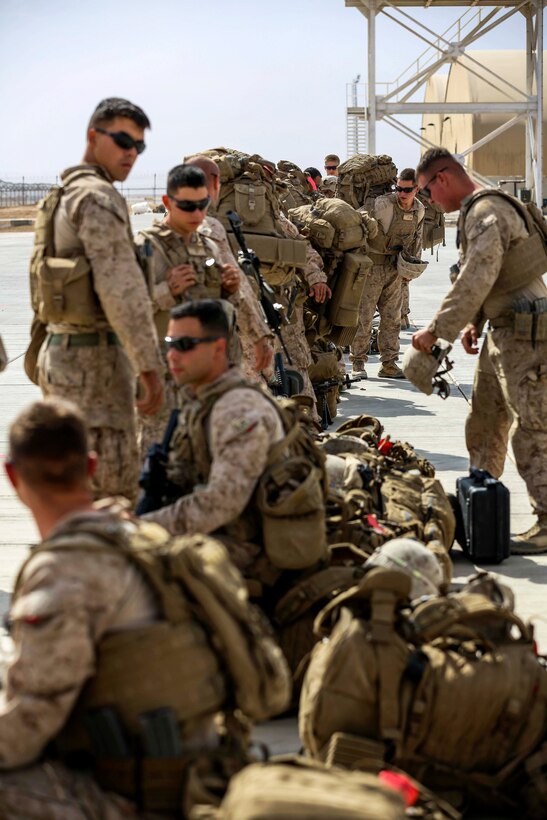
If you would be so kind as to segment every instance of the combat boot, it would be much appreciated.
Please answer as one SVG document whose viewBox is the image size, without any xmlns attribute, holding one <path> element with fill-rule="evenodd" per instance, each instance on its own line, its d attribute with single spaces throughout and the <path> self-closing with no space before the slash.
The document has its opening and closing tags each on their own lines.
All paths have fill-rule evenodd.
<svg viewBox="0 0 547 820">
<path fill-rule="evenodd" d="M 394 362 L 385 362 L 382 366 L 378 372 L 378 377 L 383 378 L 387 378 L 400 379 L 405 378 L 404 374 L 401 368 Z"/>
<path fill-rule="evenodd" d="M 410 321 L 407 315 L 401 317 L 400 326 L 401 330 L 406 330 L 410 329 Z"/>
<path fill-rule="evenodd" d="M 354 376 L 358 376 L 362 379 L 368 379 L 367 374 L 365 368 L 364 362 L 359 360 L 354 360 L 352 364 L 352 373 Z"/>
<path fill-rule="evenodd" d="M 542 514 L 538 516 L 538 521 L 526 532 L 513 537 L 510 542 L 510 550 L 511 554 L 520 555 L 535 555 L 547 553 L 547 514 Z"/>
</svg>

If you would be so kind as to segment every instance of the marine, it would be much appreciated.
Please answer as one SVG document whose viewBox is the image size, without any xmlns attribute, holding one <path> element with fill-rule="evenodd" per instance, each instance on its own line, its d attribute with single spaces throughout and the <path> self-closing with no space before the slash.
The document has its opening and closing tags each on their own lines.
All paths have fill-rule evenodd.
<svg viewBox="0 0 547 820">
<path fill-rule="evenodd" d="M 83 415 L 73 404 L 56 398 L 32 403 L 10 426 L 7 475 L 21 501 L 29 508 L 43 540 L 25 561 L 16 581 L 8 619 L 14 649 L 0 701 L 0 816 L 5 820 L 102 818 L 173 817 L 187 816 L 194 802 L 206 802 L 208 767 L 217 787 L 246 762 L 247 727 L 226 711 L 238 708 L 251 719 L 262 719 L 285 707 L 289 694 L 288 671 L 280 653 L 247 600 L 243 582 L 220 543 L 199 537 L 176 544 L 161 526 L 134 521 L 115 499 L 93 503 L 89 481 L 97 465 L 96 454 L 89 451 Z M 216 618 L 222 617 L 236 643 L 229 645 Z M 245 669 L 245 678 L 230 663 L 231 650 Z M 207 595 L 215 600 L 214 608 L 207 610 Z M 224 601 L 231 603 L 222 616 Z M 197 582 L 190 595 L 188 584 Z"/>
<path fill-rule="evenodd" d="M 126 202 L 113 183 L 127 178 L 138 156 L 145 149 L 144 132 L 150 125 L 147 115 L 134 104 L 120 98 L 109 98 L 100 102 L 91 117 L 87 131 L 87 145 L 82 163 L 63 172 L 60 202 L 51 216 L 39 211 L 34 253 L 31 264 L 31 287 L 36 326 L 45 336 L 38 358 L 38 381 L 44 396 L 59 396 L 75 402 L 83 411 L 89 428 L 90 444 L 100 457 L 92 482 L 95 496 L 124 495 L 131 500 L 135 495 L 139 470 L 135 422 L 135 406 L 143 415 L 154 415 L 163 402 L 162 364 L 146 285 L 135 255 Z M 140 395 L 135 402 L 135 374 L 139 375 Z M 51 232 L 53 248 L 47 248 Z"/>
<path fill-rule="evenodd" d="M 487 471 L 497 479 L 502 475 L 510 439 L 519 473 L 524 480 L 537 521 L 528 531 L 511 539 L 511 552 L 518 554 L 537 554 L 547 552 L 547 315 L 544 308 L 547 291 L 543 278 L 547 260 L 542 228 L 536 228 L 531 217 L 519 202 L 495 189 L 482 189 L 475 184 L 458 161 L 445 148 L 434 148 L 425 153 L 417 169 L 418 181 L 424 195 L 448 212 L 460 209 L 459 228 L 460 265 L 457 278 L 429 326 L 414 334 L 412 344 L 417 349 L 428 353 L 438 338 L 453 343 L 460 330 L 462 344 L 467 353 L 479 356 L 474 380 L 471 410 L 466 423 L 466 442 L 471 465 Z M 479 338 L 487 324 L 486 336 L 479 355 Z"/>
<path fill-rule="evenodd" d="M 351 347 L 352 368 L 354 373 L 366 373 L 364 366 L 368 359 L 374 312 L 378 309 L 380 316 L 378 338 L 381 366 L 378 375 L 385 378 L 404 378 L 404 374 L 396 363 L 400 348 L 401 308 L 403 297 L 402 280 L 397 270 L 397 258 L 401 249 L 415 258 L 421 257 L 423 228 L 424 206 L 415 196 L 416 190 L 414 169 L 404 169 L 397 177 L 396 191 L 376 197 L 371 214 L 378 222 L 379 230 L 376 236 L 370 238 L 368 253 L 373 262 L 360 303 L 358 330 Z"/>
</svg>

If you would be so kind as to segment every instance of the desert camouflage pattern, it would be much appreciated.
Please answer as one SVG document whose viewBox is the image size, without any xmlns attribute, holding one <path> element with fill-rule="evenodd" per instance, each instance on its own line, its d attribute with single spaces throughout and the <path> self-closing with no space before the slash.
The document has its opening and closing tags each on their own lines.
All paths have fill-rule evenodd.
<svg viewBox="0 0 547 820">
<path fill-rule="evenodd" d="M 0 773 L 0 816 L 5 820 L 140 820 L 147 816 L 139 812 L 136 806 L 118 795 L 104 792 L 90 776 L 78 771 L 69 769 L 57 761 L 49 761 L 22 769 Z"/>
<path fill-rule="evenodd" d="M 93 283 L 106 319 L 97 321 L 91 316 L 89 325 L 77 326 L 60 323 L 48 325 L 48 331 L 54 333 L 87 332 L 99 329 L 111 329 L 116 333 L 136 373 L 161 369 L 161 361 L 147 288 L 133 248 L 129 217 L 125 200 L 106 177 L 103 169 L 97 169 L 101 176 L 85 178 L 85 187 L 78 179 L 68 187 L 55 216 L 55 245 L 57 254 L 63 258 L 83 254 L 92 265 Z M 61 176 L 62 180 L 78 168 L 68 168 Z M 136 326 L 140 330 L 138 335 L 134 333 Z"/>
<path fill-rule="evenodd" d="M 153 593 L 139 573 L 122 554 L 75 551 L 39 552 L 30 558 L 17 582 L 9 614 L 15 658 L 8 668 L 5 686 L 0 695 L 0 768 L 14 768 L 34 763 L 42 753 L 46 745 L 64 725 L 86 680 L 95 673 L 95 648 L 107 632 L 151 623 L 159 617 Z M 105 529 L 120 520 L 112 512 L 89 512 L 86 518 L 104 522 Z M 64 530 L 62 521 L 48 537 L 60 536 Z"/>
<path fill-rule="evenodd" d="M 509 438 L 512 444 L 519 473 L 525 480 L 532 505 L 537 514 L 545 514 L 547 510 L 547 341 L 522 341 L 515 339 L 511 327 L 501 327 L 487 332 L 475 374 L 471 412 L 466 425 L 466 441 L 472 465 L 487 470 L 497 477 L 502 475 Z M 523 221 L 511 205 L 498 196 L 480 198 L 468 212 L 464 227 L 467 244 L 466 257 L 462 257 L 460 273 L 428 329 L 439 337 L 453 342 L 460 330 L 472 321 L 481 330 L 486 320 L 510 315 L 513 301 L 524 296 L 530 300 L 547 296 L 547 288 L 541 276 L 527 286 L 505 294 L 497 294 L 495 284 L 502 265 L 504 253 L 517 242 L 527 236 Z"/>
<path fill-rule="evenodd" d="M 488 471 L 498 479 L 503 473 L 508 444 L 510 438 L 518 470 L 525 482 L 532 507 L 536 515 L 547 515 L 547 341 L 538 341 L 534 348 L 530 342 L 515 340 L 511 328 L 500 328 L 488 332 L 479 357 L 474 379 L 470 413 L 466 422 L 466 443 L 472 465 Z"/>
<path fill-rule="evenodd" d="M 135 375 L 125 351 L 118 345 L 107 344 L 106 331 L 100 331 L 101 343 L 93 347 L 68 347 L 64 345 L 43 345 L 38 358 L 39 384 L 44 396 L 56 396 L 72 401 L 84 411 L 88 428 L 89 447 L 99 455 L 97 469 L 92 479 L 92 490 L 96 498 L 122 494 L 131 501 L 135 499 L 140 465 L 137 447 L 135 401 Z"/>
<path fill-rule="evenodd" d="M 360 303 L 358 329 L 351 347 L 351 361 L 367 362 L 372 329 L 372 320 L 377 306 L 380 316 L 378 342 L 381 363 L 395 362 L 398 358 L 400 346 L 399 341 L 401 318 L 410 312 L 408 283 L 404 289 L 401 277 L 397 274 L 396 261 L 390 258 L 383 264 L 374 264 L 368 275 Z M 397 204 L 397 193 L 390 193 L 379 197 L 375 200 L 372 215 L 378 222 L 381 232 L 370 243 L 370 249 L 373 250 L 376 243 L 390 242 L 394 229 L 407 226 L 399 219 L 394 219 L 397 210 L 402 219 L 408 215 L 413 217 L 412 222 L 408 222 L 408 233 L 406 249 L 412 256 L 421 257 L 422 248 L 424 205 L 416 199 L 408 211 L 403 211 Z"/>
<path fill-rule="evenodd" d="M 242 357 L 240 365 L 245 377 L 258 382 L 261 376 L 255 371 L 255 355 L 254 346 L 256 342 L 265 337 L 271 338 L 272 334 L 266 323 L 259 301 L 248 278 L 242 273 L 240 279 L 240 301 L 237 320 L 242 349 Z M 218 249 L 221 263 L 237 266 L 237 261 L 232 251 L 225 228 L 219 220 L 208 214 L 199 230 L 203 235 L 208 236 L 214 241 Z"/>
<path fill-rule="evenodd" d="M 393 362 L 397 360 L 399 353 L 399 343 L 402 295 L 401 285 L 402 281 L 395 267 L 379 265 L 373 265 L 367 277 L 359 308 L 358 329 L 351 347 L 351 360 L 366 362 L 368 358 L 372 328 L 372 320 L 377 306 L 381 317 L 378 335 L 378 344 L 380 352 L 380 359 L 382 363 Z"/>
<path fill-rule="evenodd" d="M 93 479 L 93 492 L 97 498 L 112 495 L 124 495 L 130 499 L 134 499 L 139 468 L 135 420 L 135 374 L 146 371 L 162 371 L 162 365 L 148 292 L 134 251 L 126 202 L 99 168 L 97 177 L 86 177 L 85 186 L 76 181 L 68 187 L 55 216 L 55 246 L 59 256 L 85 255 L 92 267 L 93 283 L 104 313 L 104 319 L 90 316 L 89 325 L 77 326 L 61 323 L 50 323 L 47 328 L 50 333 L 86 333 L 100 331 L 100 345 L 92 347 L 71 347 L 67 344 L 43 346 L 38 359 L 39 384 L 45 396 L 53 395 L 73 401 L 82 409 L 89 427 L 90 446 L 99 453 L 99 467 Z M 122 345 L 107 345 L 107 331 L 114 331 Z M 63 173 L 62 178 L 76 169 L 72 168 Z"/>
<path fill-rule="evenodd" d="M 235 387 L 218 397 L 209 416 L 206 428 L 207 442 L 211 463 L 207 484 L 196 486 L 192 492 L 180 498 L 173 504 L 143 516 L 144 519 L 160 523 L 172 534 L 212 533 L 240 516 L 249 503 L 259 479 L 265 468 L 270 447 L 284 437 L 284 431 L 280 417 L 270 400 L 254 388 Z M 179 427 L 185 427 L 185 414 L 191 414 L 199 403 L 206 400 L 208 394 L 218 389 L 219 382 L 240 382 L 243 377 L 239 368 L 231 368 L 214 382 L 199 389 L 194 393 L 189 387 L 184 388 L 183 410 L 179 419 Z M 176 465 L 177 454 L 175 449 L 171 457 Z M 176 437 L 173 444 L 176 449 Z"/>
</svg>

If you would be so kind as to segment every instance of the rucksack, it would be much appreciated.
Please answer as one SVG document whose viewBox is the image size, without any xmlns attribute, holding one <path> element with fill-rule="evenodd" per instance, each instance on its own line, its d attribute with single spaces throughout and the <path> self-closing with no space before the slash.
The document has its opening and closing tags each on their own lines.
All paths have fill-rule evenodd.
<svg viewBox="0 0 547 820">
<path fill-rule="evenodd" d="M 249 155 L 223 147 L 200 152 L 216 162 L 220 170 L 221 189 L 216 214 L 226 229 L 231 246 L 236 256 L 239 248 L 226 214 L 234 210 L 242 220 L 242 226 L 248 248 L 254 251 L 260 262 L 263 276 L 272 285 L 282 285 L 293 281 L 297 271 L 306 267 L 306 243 L 299 239 L 288 238 L 279 225 L 280 206 L 275 190 L 275 165 L 257 155 Z"/>
<path fill-rule="evenodd" d="M 316 619 L 315 632 L 324 640 L 315 647 L 303 685 L 300 714 L 300 732 L 306 751 L 316 758 L 338 731 L 382 742 L 391 762 L 437 791 L 467 793 L 490 807 L 518 802 L 520 796 L 509 786 L 544 740 L 547 729 L 547 670 L 535 650 L 532 627 L 523 623 L 510 608 L 471 588 L 409 604 L 410 577 L 393 570 L 373 569 L 352 589 L 335 598 Z"/>
<path fill-rule="evenodd" d="M 319 762 L 296 756 L 286 756 L 271 762 L 251 764 L 234 777 L 218 812 L 213 816 L 220 820 L 324 820 L 405 820 L 404 801 L 398 793 L 373 775 L 360 772 L 351 772 L 335 767 L 328 768 Z"/>
<path fill-rule="evenodd" d="M 431 202 L 424 196 L 418 192 L 416 198 L 423 204 L 425 211 L 423 222 L 423 233 L 422 246 L 423 250 L 433 249 L 436 245 L 440 244 L 445 245 L 445 219 L 444 212 L 440 206 Z"/>
<path fill-rule="evenodd" d="M 338 167 L 338 181 L 337 196 L 357 209 L 364 207 L 370 211 L 373 200 L 378 196 L 391 190 L 397 176 L 397 169 L 391 157 L 384 155 L 355 154 Z"/>
<path fill-rule="evenodd" d="M 312 205 L 306 205 L 289 210 L 289 214 L 292 221 L 306 229 L 308 236 L 314 248 L 324 250 L 343 251 L 360 248 L 367 245 L 368 232 L 362 216 L 355 208 L 338 198 L 320 198 Z"/>
</svg>

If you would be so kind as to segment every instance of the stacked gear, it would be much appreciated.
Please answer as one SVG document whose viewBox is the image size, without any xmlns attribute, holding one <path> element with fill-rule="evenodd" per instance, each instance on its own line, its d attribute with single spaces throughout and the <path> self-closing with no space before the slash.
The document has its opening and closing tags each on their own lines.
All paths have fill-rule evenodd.
<svg viewBox="0 0 547 820">
<path fill-rule="evenodd" d="M 107 527 L 93 515 L 81 514 L 33 551 L 79 551 L 122 555 L 143 574 L 156 594 L 160 619 L 134 629 L 106 634 L 97 648 L 96 672 L 85 685 L 66 725 L 54 742 L 60 759 L 90 763 L 102 787 L 135 800 L 144 811 L 166 811 L 178 815 L 182 805 L 185 774 L 199 754 L 233 761 L 232 772 L 246 762 L 246 730 L 233 713 L 238 710 L 252 720 L 262 720 L 285 709 L 291 693 L 288 669 L 261 612 L 249 603 L 243 579 L 233 565 L 223 545 L 208 536 L 172 537 L 157 524 L 119 520 Z M 192 745 L 192 736 L 205 718 L 211 720 L 219 711 L 225 713 L 227 745 L 217 749 Z"/>
<path fill-rule="evenodd" d="M 397 169 L 393 162 L 392 158 L 386 155 L 355 154 L 338 167 L 338 179 L 337 196 L 357 209 L 363 208 L 370 212 L 377 197 L 392 190 L 397 176 Z"/>
<path fill-rule="evenodd" d="M 490 577 L 478 576 L 458 592 L 411 600 L 411 573 L 376 566 L 352 589 L 343 593 L 323 610 L 315 624 L 316 634 L 323 639 L 314 649 L 302 691 L 300 714 L 300 734 L 308 754 L 358 768 L 365 757 L 359 740 L 369 741 L 381 756 L 458 806 L 468 797 L 487 808 L 517 811 L 519 816 L 545 817 L 547 809 L 547 784 L 544 763 L 547 746 L 547 671 L 545 660 L 537 656 L 532 627 L 518 618 L 502 585 Z M 344 755 L 332 753 L 336 733 L 345 735 Z"/>
<path fill-rule="evenodd" d="M 340 389 L 343 379 L 340 369 L 341 352 L 334 344 L 323 339 L 316 339 L 311 348 L 312 364 L 307 370 L 316 395 L 316 404 L 323 428 L 326 429 L 337 415 L 337 407 Z"/>
<path fill-rule="evenodd" d="M 262 275 L 271 286 L 293 286 L 298 272 L 306 267 L 306 243 L 299 239 L 288 238 L 279 225 L 280 206 L 275 188 L 275 165 L 257 155 L 250 155 L 224 148 L 218 148 L 200 152 L 216 162 L 219 167 L 221 188 L 216 214 L 226 229 L 233 251 L 237 255 L 239 249 L 226 214 L 235 211 L 242 221 L 244 234 L 247 245 L 256 255 L 260 261 Z"/>
<path fill-rule="evenodd" d="M 440 206 L 431 202 L 424 196 L 418 192 L 416 198 L 424 205 L 425 211 L 423 222 L 423 231 L 422 246 L 423 250 L 431 249 L 440 244 L 445 245 L 445 219 L 444 212 Z"/>
<path fill-rule="evenodd" d="M 359 304 L 367 276 L 372 264 L 368 255 L 368 240 L 377 232 L 377 223 L 365 213 L 360 212 L 339 198 L 321 198 L 312 205 L 305 205 L 290 210 L 289 215 L 322 258 L 332 297 L 318 312 L 315 303 L 308 302 L 308 308 L 319 315 L 319 319 L 314 326 L 319 336 L 325 336 L 337 345 L 344 346 L 351 344 L 357 330 L 359 310 Z"/>
<path fill-rule="evenodd" d="M 303 205 L 310 204 L 314 202 L 314 196 L 310 188 L 306 174 L 295 164 L 289 161 L 281 160 L 277 164 L 276 176 L 277 190 L 279 200 L 282 211 L 287 215 L 290 209 Z"/>
<path fill-rule="evenodd" d="M 361 416 L 346 422 L 335 433 L 328 435 L 320 445 L 327 454 L 327 468 L 330 490 L 327 506 L 327 538 L 331 545 L 343 543 L 351 544 L 366 558 L 378 547 L 395 537 L 410 537 L 422 540 L 440 563 L 445 584 L 451 579 L 451 564 L 448 553 L 453 543 L 455 531 L 455 519 L 449 499 L 435 475 L 434 466 L 428 461 L 418 456 L 408 443 L 390 440 L 389 436 L 382 437 L 383 429 L 379 420 L 368 416 Z"/>
</svg>

